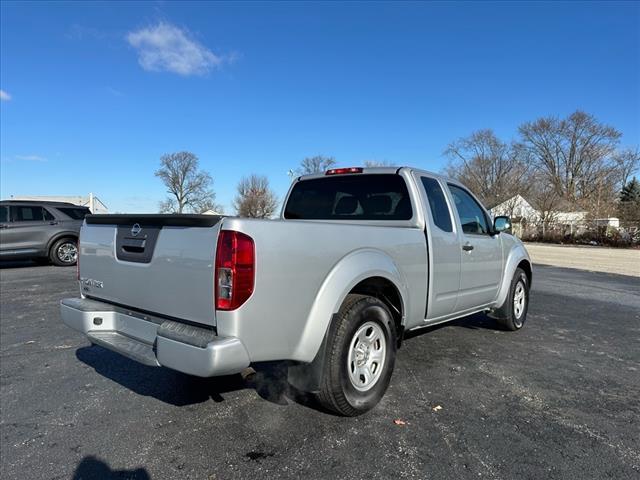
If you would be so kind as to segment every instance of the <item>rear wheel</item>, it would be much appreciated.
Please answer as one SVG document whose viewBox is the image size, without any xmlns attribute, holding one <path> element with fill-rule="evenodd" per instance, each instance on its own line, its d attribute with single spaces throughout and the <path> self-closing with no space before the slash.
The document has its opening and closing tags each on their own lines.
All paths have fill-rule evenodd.
<svg viewBox="0 0 640 480">
<path fill-rule="evenodd" d="M 376 298 L 362 295 L 348 295 L 330 328 L 327 350 L 318 399 L 325 408 L 345 416 L 355 416 L 366 412 L 375 406 L 386 392 L 394 368 L 397 342 L 393 317 L 385 304 Z"/>
<path fill-rule="evenodd" d="M 76 264 L 78 255 L 77 240 L 73 238 L 64 238 L 55 242 L 50 251 L 50 259 L 55 265 L 62 266 L 71 266 Z"/>
</svg>

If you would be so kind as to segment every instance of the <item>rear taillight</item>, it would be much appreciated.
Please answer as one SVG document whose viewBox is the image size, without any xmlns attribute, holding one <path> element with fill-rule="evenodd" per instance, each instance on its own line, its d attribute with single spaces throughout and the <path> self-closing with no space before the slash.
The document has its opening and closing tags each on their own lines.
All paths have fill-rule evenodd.
<svg viewBox="0 0 640 480">
<path fill-rule="evenodd" d="M 239 232 L 227 230 L 222 230 L 219 235 L 217 244 L 215 268 L 215 293 L 216 309 L 221 310 L 233 310 L 239 307 L 251 296 L 254 287 L 255 269 L 255 252 L 254 243 L 251 237 Z"/>
</svg>

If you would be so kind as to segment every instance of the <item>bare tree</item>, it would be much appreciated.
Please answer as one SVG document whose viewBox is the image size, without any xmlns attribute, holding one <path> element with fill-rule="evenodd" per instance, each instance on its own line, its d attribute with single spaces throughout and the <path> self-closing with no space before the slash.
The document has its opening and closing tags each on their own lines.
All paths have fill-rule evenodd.
<svg viewBox="0 0 640 480">
<path fill-rule="evenodd" d="M 538 172 L 532 175 L 531 179 L 533 186 L 529 192 L 529 196 L 534 206 L 538 211 L 539 218 L 536 223 L 541 229 L 542 237 L 546 238 L 550 228 L 556 223 L 559 211 L 564 202 L 553 184 L 548 183 L 546 177 Z"/>
<path fill-rule="evenodd" d="M 268 180 L 266 176 L 253 174 L 248 177 L 243 177 L 239 183 L 237 189 L 238 193 L 234 200 L 234 207 L 238 215 L 243 217 L 262 218 L 270 218 L 275 212 L 278 205 L 278 199 L 274 192 L 270 189 Z"/>
<path fill-rule="evenodd" d="M 521 148 L 528 152 L 534 165 L 539 171 L 544 172 L 559 196 L 573 203 L 578 203 L 602 190 L 602 179 L 615 176 L 617 170 L 616 165 L 612 158 L 622 134 L 614 128 L 601 123 L 593 116 L 581 111 L 576 111 L 567 118 L 547 117 L 523 124 L 519 129 L 521 140 Z"/>
<path fill-rule="evenodd" d="M 630 179 L 640 166 L 640 149 L 637 147 L 633 148 L 627 148 L 620 150 L 614 154 L 613 159 L 617 167 L 620 185 L 620 189 L 625 187 Z"/>
<path fill-rule="evenodd" d="M 524 180 L 529 172 L 528 164 L 524 160 L 526 152 L 500 140 L 491 129 L 475 131 L 467 137 L 461 138 L 449 145 L 445 152 L 450 161 L 445 170 L 448 176 L 459 180 L 473 190 L 487 206 L 492 206 L 507 200 L 517 193 L 523 194 L 527 184 Z"/>
<path fill-rule="evenodd" d="M 317 173 L 322 173 L 334 166 L 336 162 L 333 157 L 319 156 L 312 157 L 308 157 L 302 160 L 300 166 L 297 170 L 298 175 L 314 174 Z"/>
<path fill-rule="evenodd" d="M 395 164 L 386 160 L 379 161 L 377 160 L 366 160 L 364 163 L 364 167 L 368 168 L 379 167 L 391 167 L 395 166 Z"/>
<path fill-rule="evenodd" d="M 160 160 L 161 166 L 155 173 L 163 182 L 167 188 L 168 198 L 160 203 L 160 211 L 164 213 L 183 213 L 190 212 L 201 213 L 210 209 L 221 212 L 221 207 L 215 204 L 215 194 L 212 189 L 213 180 L 208 173 L 199 169 L 198 157 L 190 152 L 178 152 L 161 156 Z"/>
<path fill-rule="evenodd" d="M 500 207 L 499 214 L 508 216 L 512 219 L 515 219 L 516 215 L 516 211 L 519 205 L 519 198 L 516 194 L 505 201 L 500 203 Z"/>
<path fill-rule="evenodd" d="M 200 201 L 194 202 L 193 208 L 193 212 L 197 213 L 214 212 L 218 214 L 224 214 L 224 208 L 222 205 L 215 202 L 215 193 L 212 198 L 205 198 Z"/>
</svg>

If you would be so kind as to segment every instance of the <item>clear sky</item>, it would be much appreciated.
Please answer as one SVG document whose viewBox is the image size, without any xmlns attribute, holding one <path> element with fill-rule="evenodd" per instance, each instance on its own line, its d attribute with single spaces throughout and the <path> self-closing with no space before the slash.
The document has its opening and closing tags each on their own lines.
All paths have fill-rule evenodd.
<svg viewBox="0 0 640 480">
<path fill-rule="evenodd" d="M 239 177 L 252 173 L 266 174 L 281 197 L 289 186 L 288 169 L 295 168 L 303 157 L 321 154 L 335 157 L 339 165 L 349 166 L 376 159 L 438 171 L 447 162 L 442 153 L 448 142 L 481 128 L 493 128 L 505 141 L 513 138 L 520 123 L 547 115 L 564 116 L 580 108 L 623 132 L 622 145 L 640 145 L 640 6 L 639 2 L 459 3 L 204 3 L 200 2 L 86 3 L 1 3 L 0 109 L 0 195 L 77 195 L 95 192 L 112 211 L 153 212 L 164 195 L 163 185 L 153 176 L 161 154 L 188 149 L 199 156 L 202 166 L 213 175 L 219 202 L 229 211 Z"/>
</svg>

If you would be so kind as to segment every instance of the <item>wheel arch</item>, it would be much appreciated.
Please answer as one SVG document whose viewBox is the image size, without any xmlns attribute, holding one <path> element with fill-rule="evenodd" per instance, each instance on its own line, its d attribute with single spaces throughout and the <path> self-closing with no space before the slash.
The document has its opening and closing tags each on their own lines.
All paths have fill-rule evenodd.
<svg viewBox="0 0 640 480">
<path fill-rule="evenodd" d="M 524 271 L 527 276 L 528 283 L 528 287 L 530 288 L 532 283 L 532 267 L 531 262 L 527 259 L 522 259 L 518 264 L 516 268 L 520 268 Z"/>
<path fill-rule="evenodd" d="M 400 346 L 403 331 L 404 307 L 401 293 L 395 284 L 387 278 L 375 276 L 363 280 L 352 288 L 348 294 L 360 294 L 370 296 L 377 298 L 387 306 L 393 318 L 398 340 L 398 346 Z"/>
<path fill-rule="evenodd" d="M 297 348 L 296 355 L 303 360 L 288 368 L 288 379 L 291 385 L 303 391 L 314 392 L 319 388 L 322 370 L 325 361 L 328 336 L 331 326 L 338 311 L 349 294 L 356 293 L 375 296 L 387 305 L 393 316 L 399 339 L 401 339 L 409 302 L 409 294 L 407 285 L 392 259 L 382 251 L 366 249 L 353 252 L 338 262 L 327 276 L 319 291 L 308 318 Z M 366 269 L 361 268 L 366 265 Z"/>
<path fill-rule="evenodd" d="M 57 233 L 49 239 L 46 249 L 48 255 L 50 253 L 53 246 L 57 241 L 66 238 L 72 238 L 78 241 L 79 235 L 76 231 L 63 231 L 58 233 Z"/>
<path fill-rule="evenodd" d="M 369 294 L 378 297 L 390 308 L 397 326 L 401 329 L 406 317 L 409 303 L 409 292 L 402 274 L 391 257 L 382 251 L 373 249 L 361 249 L 350 253 L 337 262 L 325 279 L 319 290 L 306 321 L 296 352 L 295 357 L 309 362 L 313 360 L 321 347 L 334 315 L 338 312 L 346 297 L 351 293 Z"/>
<path fill-rule="evenodd" d="M 531 286 L 533 270 L 530 258 L 523 244 L 517 242 L 509 251 L 503 272 L 503 276 L 498 294 L 495 303 L 495 310 L 498 311 L 503 307 L 508 297 L 512 279 L 517 268 L 522 268 L 527 276 L 529 287 Z"/>
</svg>

